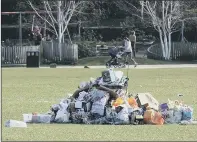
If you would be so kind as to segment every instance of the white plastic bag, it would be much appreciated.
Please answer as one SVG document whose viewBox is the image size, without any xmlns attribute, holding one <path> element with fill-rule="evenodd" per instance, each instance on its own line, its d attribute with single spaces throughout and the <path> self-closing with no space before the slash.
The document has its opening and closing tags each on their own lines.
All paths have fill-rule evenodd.
<svg viewBox="0 0 197 142">
<path fill-rule="evenodd" d="M 69 122 L 69 118 L 70 116 L 67 110 L 68 106 L 69 105 L 65 102 L 60 102 L 59 107 L 60 105 L 60 108 L 57 113 L 54 121 L 60 123 L 65 123 Z"/>
<path fill-rule="evenodd" d="M 114 74 L 115 72 L 116 82 L 120 82 L 123 76 L 123 72 L 121 71 L 115 71 Z"/>
<path fill-rule="evenodd" d="M 80 101 L 84 101 L 84 98 L 87 94 L 88 96 L 88 93 L 84 91 L 83 91 L 81 92 L 80 92 L 78 97 L 77 100 Z"/>
<path fill-rule="evenodd" d="M 80 89 L 85 87 L 89 85 L 89 83 L 85 82 L 81 82 L 79 86 Z"/>
<path fill-rule="evenodd" d="M 32 121 L 32 114 L 23 114 L 23 121 L 27 123 L 31 123 Z"/>
<path fill-rule="evenodd" d="M 71 121 L 69 119 L 70 115 L 67 111 L 66 113 L 60 110 L 59 110 L 56 115 L 55 120 L 55 122 L 60 123 L 67 123 Z"/>
<path fill-rule="evenodd" d="M 25 122 L 13 120 L 9 120 L 5 123 L 5 127 L 27 127 L 27 124 Z"/>
<path fill-rule="evenodd" d="M 107 102 L 109 97 L 108 96 L 107 94 L 106 97 L 105 95 L 102 99 L 101 97 L 100 100 L 97 100 L 93 102 L 92 106 L 91 113 L 96 113 L 102 116 L 104 115 L 104 112 L 105 106 Z"/>
<path fill-rule="evenodd" d="M 129 122 L 129 114 L 127 106 L 125 104 L 121 105 L 119 105 L 123 107 L 123 109 L 118 113 L 117 114 L 116 118 L 120 120 L 125 122 Z"/>
<path fill-rule="evenodd" d="M 67 112 L 68 104 L 65 102 L 60 102 L 59 107 L 60 105 L 60 110 L 61 110 L 66 113 Z"/>
<path fill-rule="evenodd" d="M 168 108 L 170 109 L 174 109 L 175 105 L 174 101 L 171 101 L 169 98 L 168 100 Z"/>
</svg>

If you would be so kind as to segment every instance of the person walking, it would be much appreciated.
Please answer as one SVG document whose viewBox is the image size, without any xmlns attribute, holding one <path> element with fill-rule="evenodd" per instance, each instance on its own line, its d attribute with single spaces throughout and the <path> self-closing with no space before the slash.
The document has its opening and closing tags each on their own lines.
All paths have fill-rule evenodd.
<svg viewBox="0 0 197 142">
<path fill-rule="evenodd" d="M 137 53 L 136 46 L 136 38 L 135 31 L 132 31 L 130 37 L 129 38 L 131 42 L 132 49 L 133 55 L 133 57 L 136 57 L 136 51 Z"/>
<path fill-rule="evenodd" d="M 126 65 L 127 64 L 128 64 L 127 58 L 130 56 L 130 59 L 134 62 L 135 68 L 137 66 L 137 62 L 133 59 L 132 50 L 131 42 L 129 38 L 127 37 L 129 37 L 128 34 L 125 34 L 124 41 L 124 53 L 123 54 L 125 58 L 124 60 Z"/>
</svg>

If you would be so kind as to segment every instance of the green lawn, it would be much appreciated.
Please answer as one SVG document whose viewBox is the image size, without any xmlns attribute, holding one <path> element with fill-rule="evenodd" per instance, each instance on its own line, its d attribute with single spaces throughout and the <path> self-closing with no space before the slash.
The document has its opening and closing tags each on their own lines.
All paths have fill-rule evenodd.
<svg viewBox="0 0 197 142">
<path fill-rule="evenodd" d="M 165 61 L 159 60 L 149 59 L 141 57 L 138 57 L 135 59 L 138 64 L 141 65 L 150 65 L 165 64 L 197 64 L 197 61 Z M 109 56 L 99 56 L 97 57 L 91 57 L 83 58 L 78 60 L 78 64 L 76 65 L 85 65 L 89 66 L 94 65 L 92 66 L 99 65 L 105 65 L 106 63 L 110 58 Z"/>
<path fill-rule="evenodd" d="M 80 81 L 88 81 L 90 77 L 96 77 L 101 75 L 101 70 L 95 69 L 62 69 L 58 68 L 54 69 L 34 69 L 18 68 L 16 69 L 2 69 L 2 136 L 3 140 L 8 140 L 12 141 L 19 140 L 19 141 L 26 140 L 26 141 L 31 140 L 35 141 L 38 140 L 42 141 L 47 140 L 53 141 L 58 140 L 68 140 L 66 141 L 77 140 L 81 141 L 84 140 L 101 140 L 105 141 L 114 140 L 118 141 L 125 140 L 171 140 L 181 141 L 192 140 L 197 140 L 197 125 L 184 126 L 176 125 L 171 125 L 155 126 L 151 125 L 137 126 L 123 126 L 101 125 L 86 125 L 64 124 L 28 124 L 28 128 L 7 128 L 4 126 L 6 121 L 10 119 L 18 120 L 22 120 L 22 114 L 35 112 L 44 113 L 48 111 L 51 105 L 56 103 L 68 93 L 74 92 Z M 160 102 L 166 102 L 168 98 L 173 100 L 176 99 L 182 99 L 185 103 L 193 106 L 194 110 L 194 117 L 197 118 L 197 68 L 185 68 L 183 69 L 131 69 L 129 72 L 130 83 L 129 81 L 129 91 L 134 93 L 141 92 L 149 92 Z M 177 97 L 177 93 L 182 93 L 184 97 Z"/>
</svg>

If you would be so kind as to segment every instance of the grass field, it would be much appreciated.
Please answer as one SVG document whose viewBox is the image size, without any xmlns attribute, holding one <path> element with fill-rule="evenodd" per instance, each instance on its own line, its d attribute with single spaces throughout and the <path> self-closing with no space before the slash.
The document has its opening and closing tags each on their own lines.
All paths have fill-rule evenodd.
<svg viewBox="0 0 197 142">
<path fill-rule="evenodd" d="M 139 57 L 138 57 L 135 59 L 138 64 L 141 65 L 151 65 L 166 64 L 197 64 L 197 61 L 168 61 L 158 60 L 150 59 Z M 99 65 L 105 65 L 106 63 L 110 58 L 109 56 L 99 56 L 97 57 L 91 57 L 83 58 L 78 60 L 78 64 L 76 65 L 85 65 L 89 66 L 94 65 L 94 66 Z"/>
<path fill-rule="evenodd" d="M 75 140 L 82 141 L 93 141 L 97 140 L 108 141 L 112 141 L 153 140 L 161 140 L 165 141 L 174 140 L 178 141 L 197 140 L 197 125 L 184 126 L 176 125 L 171 125 L 155 126 L 151 125 L 137 126 L 124 126 L 102 125 L 86 125 L 64 124 L 28 124 L 28 128 L 6 128 L 4 125 L 7 120 L 11 119 L 18 120 L 22 120 L 22 114 L 35 112 L 44 113 L 48 111 L 51 105 L 57 103 L 68 93 L 73 93 L 81 81 L 88 81 L 90 77 L 96 77 L 101 75 L 101 70 L 95 69 L 34 69 L 18 68 L 16 69 L 2 69 L 2 135 L 3 141 L 9 140 L 10 141 L 30 141 L 28 140 L 37 141 L 35 140 L 44 141 L 58 141 L 56 140 L 69 141 Z M 129 91 L 133 93 L 142 92 L 149 92 L 161 103 L 166 102 L 168 98 L 173 100 L 176 99 L 181 99 L 187 104 L 192 105 L 194 109 L 194 117 L 197 118 L 197 68 L 182 69 L 145 69 L 141 70 L 137 69 L 131 69 L 129 72 L 130 83 L 129 81 Z M 177 97 L 178 92 L 184 95 L 183 97 Z"/>
</svg>

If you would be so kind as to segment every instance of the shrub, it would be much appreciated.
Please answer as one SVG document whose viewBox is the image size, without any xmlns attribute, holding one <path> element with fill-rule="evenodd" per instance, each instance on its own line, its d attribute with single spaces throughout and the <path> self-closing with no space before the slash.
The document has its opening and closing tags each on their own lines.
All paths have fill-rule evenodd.
<svg viewBox="0 0 197 142">
<path fill-rule="evenodd" d="M 75 44 L 78 44 L 78 56 L 80 60 L 80 58 L 91 57 L 96 56 L 96 42 L 86 41 L 82 41 Z"/>
</svg>

